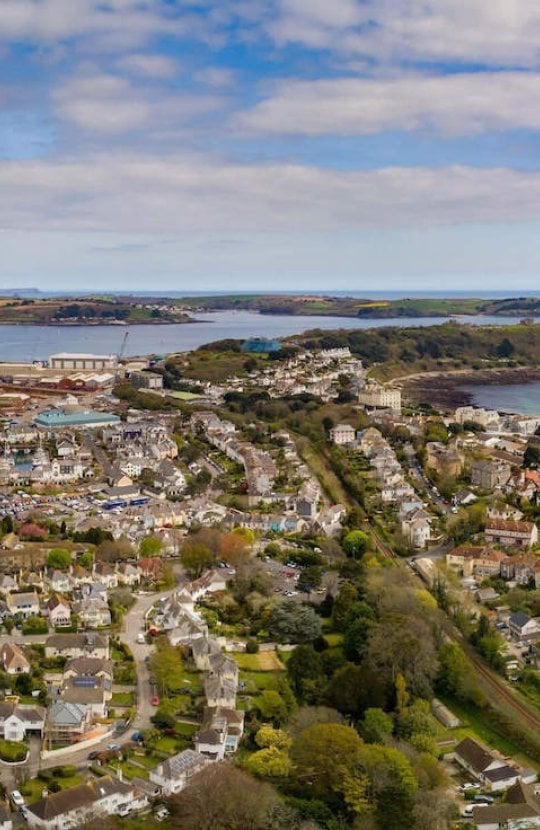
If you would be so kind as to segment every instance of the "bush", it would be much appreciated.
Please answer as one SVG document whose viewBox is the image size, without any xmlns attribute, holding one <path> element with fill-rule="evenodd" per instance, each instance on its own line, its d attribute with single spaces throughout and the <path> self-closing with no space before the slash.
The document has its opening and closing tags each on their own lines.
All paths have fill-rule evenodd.
<svg viewBox="0 0 540 830">
<path fill-rule="evenodd" d="M 5 761 L 10 762 L 16 762 L 23 761 L 26 757 L 28 750 L 28 746 L 21 742 L 17 742 L 1 739 L 0 740 L 0 758 Z"/>
<path fill-rule="evenodd" d="M 255 654 L 259 652 L 259 643 L 255 639 L 251 638 L 251 639 L 247 640 L 245 649 L 246 653 L 251 654 Z"/>
</svg>

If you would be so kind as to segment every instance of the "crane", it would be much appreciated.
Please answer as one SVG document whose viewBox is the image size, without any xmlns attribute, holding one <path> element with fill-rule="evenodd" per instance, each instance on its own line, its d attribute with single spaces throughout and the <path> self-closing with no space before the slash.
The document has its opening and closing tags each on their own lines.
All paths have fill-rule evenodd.
<svg viewBox="0 0 540 830">
<path fill-rule="evenodd" d="M 121 347 L 118 354 L 118 362 L 120 362 L 124 356 L 127 343 L 129 336 L 129 330 L 126 330 L 123 337 Z"/>
</svg>

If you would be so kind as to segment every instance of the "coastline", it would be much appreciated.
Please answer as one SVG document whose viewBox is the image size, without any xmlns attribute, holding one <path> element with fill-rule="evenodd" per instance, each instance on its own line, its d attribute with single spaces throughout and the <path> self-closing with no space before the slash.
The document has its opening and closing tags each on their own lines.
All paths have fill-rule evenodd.
<svg viewBox="0 0 540 830">
<path fill-rule="evenodd" d="M 462 387 L 469 385 L 505 385 L 533 383 L 540 380 L 540 367 L 527 366 L 514 368 L 474 370 L 470 368 L 443 372 L 425 372 L 394 379 L 391 384 L 401 389 L 405 399 L 413 403 L 424 403 L 428 401 L 435 409 L 452 410 L 458 407 L 472 404 L 474 399 L 473 393 Z"/>
</svg>

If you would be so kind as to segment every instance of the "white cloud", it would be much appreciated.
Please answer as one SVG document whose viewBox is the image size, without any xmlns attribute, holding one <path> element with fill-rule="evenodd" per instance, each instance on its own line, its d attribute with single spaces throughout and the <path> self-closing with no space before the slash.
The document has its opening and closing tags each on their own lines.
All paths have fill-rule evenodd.
<svg viewBox="0 0 540 830">
<path fill-rule="evenodd" d="M 327 4 L 322 0 L 277 0 L 277 13 L 266 20 L 267 30 L 279 45 L 298 43 L 313 47 L 329 49 L 342 54 L 372 56 L 384 62 L 397 62 L 405 60 L 485 62 L 510 66 L 538 66 L 540 59 L 540 8 L 536 0 L 421 0 L 343 0 Z"/>
<path fill-rule="evenodd" d="M 118 62 L 119 68 L 128 72 L 139 75 L 146 76 L 150 78 L 165 79 L 173 77 L 177 74 L 179 68 L 178 64 L 174 59 L 163 55 L 155 54 L 131 54 L 121 58 Z"/>
<path fill-rule="evenodd" d="M 406 77 L 384 80 L 344 78 L 303 82 L 294 80 L 281 84 L 273 95 L 250 110 L 236 117 L 235 122 L 241 128 L 261 132 L 314 135 L 319 134 L 354 135 L 377 133 L 388 130 L 431 131 L 447 135 L 472 135 L 485 132 L 525 128 L 540 129 L 540 74 L 523 72 L 487 72 L 425 77 Z"/>
<path fill-rule="evenodd" d="M 210 66 L 197 71 L 193 75 L 194 79 L 200 83 L 213 88 L 224 88 L 231 87 L 235 81 L 235 74 L 231 69 Z"/>
<path fill-rule="evenodd" d="M 227 231 L 304 231 L 427 226 L 471 222 L 515 221 L 540 218 L 540 173 L 520 172 L 503 168 L 481 169 L 459 166 L 441 169 L 397 168 L 353 173 L 293 165 L 239 165 L 199 156 L 180 156 L 158 159 L 141 155 L 120 153 L 102 155 L 64 162 L 0 162 L 0 187 L 4 196 L 0 207 L 0 227 L 16 229 L 82 230 L 148 233 Z"/>
</svg>

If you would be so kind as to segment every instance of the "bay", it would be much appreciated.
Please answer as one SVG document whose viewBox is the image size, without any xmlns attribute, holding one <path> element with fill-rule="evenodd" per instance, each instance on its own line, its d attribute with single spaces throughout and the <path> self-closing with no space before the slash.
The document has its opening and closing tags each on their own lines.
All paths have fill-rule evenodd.
<svg viewBox="0 0 540 830">
<path fill-rule="evenodd" d="M 249 311 L 220 311 L 193 315 L 197 322 L 189 324 L 121 326 L 36 326 L 0 325 L 0 362 L 45 360 L 57 352 L 94 353 L 99 354 L 120 352 L 125 332 L 129 331 L 124 354 L 129 356 L 189 351 L 209 342 L 228 338 L 241 339 L 257 336 L 275 338 L 284 337 L 311 329 L 368 329 L 391 326 L 408 327 L 439 325 L 448 322 L 448 318 L 436 317 L 424 318 L 372 319 L 314 316 L 264 315 Z M 515 325 L 518 318 L 470 316 L 452 318 L 459 322 L 475 325 Z"/>
<path fill-rule="evenodd" d="M 506 384 L 464 385 L 460 387 L 471 395 L 473 404 L 480 407 L 507 413 L 516 413 L 534 416 L 540 416 L 540 381 L 533 381 L 528 383 Z"/>
</svg>

